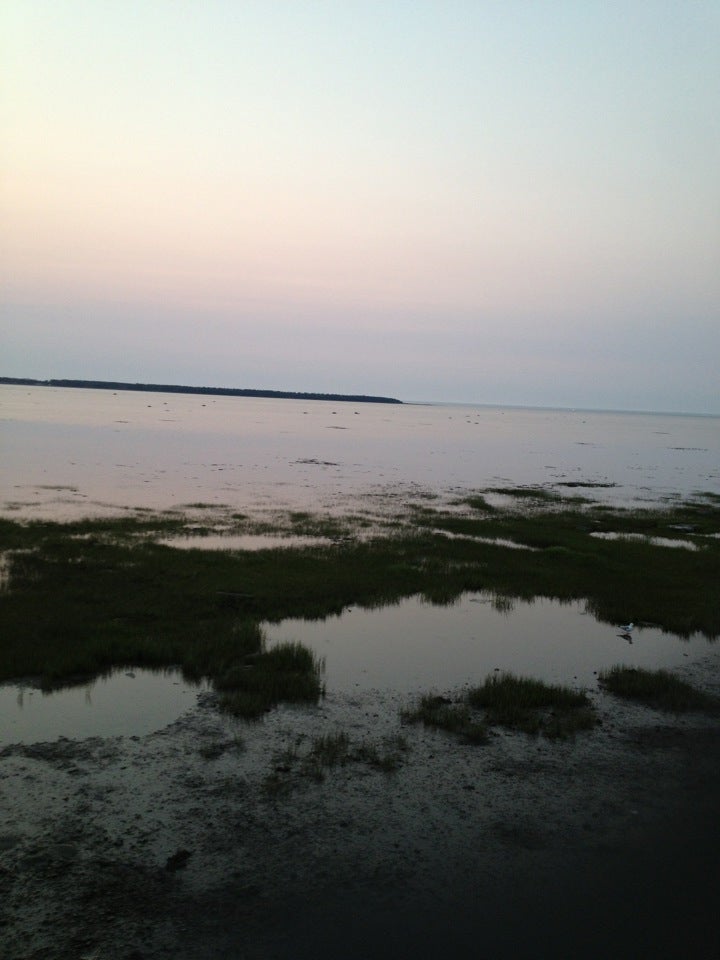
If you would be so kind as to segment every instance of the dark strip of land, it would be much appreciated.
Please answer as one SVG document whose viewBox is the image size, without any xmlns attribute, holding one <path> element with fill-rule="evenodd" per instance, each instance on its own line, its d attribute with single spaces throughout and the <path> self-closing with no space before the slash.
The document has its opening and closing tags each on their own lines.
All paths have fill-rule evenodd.
<svg viewBox="0 0 720 960">
<path fill-rule="evenodd" d="M 0 384 L 60 387 L 72 388 L 133 391 L 229 396 L 315 400 L 342 402 L 401 404 L 399 399 L 380 396 L 271 390 L 186 386 L 188 385 L 132 383 L 105 381 L 65 379 L 39 380 L 28 378 L 0 377 Z"/>
</svg>

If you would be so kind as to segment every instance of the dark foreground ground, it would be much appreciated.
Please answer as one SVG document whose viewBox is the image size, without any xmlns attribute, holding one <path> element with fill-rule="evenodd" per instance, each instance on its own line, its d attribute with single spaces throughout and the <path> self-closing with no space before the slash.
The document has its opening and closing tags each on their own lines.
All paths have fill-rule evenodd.
<svg viewBox="0 0 720 960">
<path fill-rule="evenodd" d="M 720 889 L 720 723 L 702 715 L 670 716 L 593 693 L 603 725 L 571 742 L 553 742 L 500 731 L 486 746 L 470 746 L 421 727 L 399 727 L 400 700 L 386 694 L 364 694 L 304 710 L 279 709 L 259 725 L 237 727 L 218 715 L 209 697 L 168 729 L 143 738 L 96 739 L 7 748 L 0 752 L 0 956 L 19 960 L 99 958 L 106 960 L 229 960 L 416 957 L 531 958 L 716 958 L 720 953 L 717 894 Z M 321 782 L 306 774 L 301 757 L 314 736 L 343 729 L 354 744 L 381 748 L 405 738 L 399 768 L 386 773 L 359 759 L 328 770 Z M 720 691 L 720 654 L 712 649 L 702 663 L 689 665 L 683 676 L 709 692 Z"/>
</svg>

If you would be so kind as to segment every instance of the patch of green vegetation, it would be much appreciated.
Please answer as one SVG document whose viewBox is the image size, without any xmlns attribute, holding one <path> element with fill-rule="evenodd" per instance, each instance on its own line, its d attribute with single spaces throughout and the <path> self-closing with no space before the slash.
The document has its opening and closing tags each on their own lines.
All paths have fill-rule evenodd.
<svg viewBox="0 0 720 960">
<path fill-rule="evenodd" d="M 314 739 L 309 753 L 306 758 L 321 768 L 330 768 L 347 763 L 350 745 L 350 739 L 347 733 L 341 731 L 336 733 L 323 735 Z"/>
<path fill-rule="evenodd" d="M 178 550 L 158 543 L 158 539 L 188 531 L 188 517 L 174 511 L 63 523 L 0 520 L 0 548 L 8 578 L 0 596 L 3 633 L 0 642 L 0 681 L 36 675 L 47 688 L 79 682 L 119 667 L 180 667 L 189 678 L 208 677 L 218 686 L 225 707 L 243 716 L 256 716 L 280 700 L 311 702 L 321 694 L 317 662 L 294 654 L 294 664 L 264 648 L 260 624 L 294 617 L 323 618 L 353 606 L 377 607 L 419 594 L 434 603 L 451 603 L 465 592 L 489 591 L 510 609 L 515 600 L 543 596 L 563 601 L 584 600 L 592 614 L 607 622 L 649 622 L 685 637 L 697 631 L 712 639 L 720 635 L 720 609 L 715 599 L 720 572 L 720 540 L 707 534 L 720 532 L 720 502 L 704 499 L 652 510 L 582 507 L 570 501 L 522 512 L 514 508 L 461 514 L 438 507 L 411 511 L 402 505 L 373 538 L 352 536 L 358 524 L 304 514 L 281 517 L 267 532 L 310 531 L 351 537 L 321 546 L 247 551 Z M 632 532 L 694 540 L 698 550 L 661 550 L 646 542 L 590 537 L 593 531 Z M 533 546 L 533 552 L 508 548 L 503 540 Z M 437 537 L 437 530 L 468 534 L 464 537 Z"/>
<path fill-rule="evenodd" d="M 62 523 L 47 521 L 17 522 L 0 517 L 0 550 L 45 548 L 48 543 L 58 543 L 69 539 L 84 540 L 91 544 L 97 541 L 102 541 L 109 545 L 124 543 L 129 544 L 145 539 L 153 539 L 184 532 L 187 521 L 184 516 L 173 512 L 146 514 L 142 511 L 120 517 L 88 518 Z"/>
<path fill-rule="evenodd" d="M 559 685 L 549 685 L 532 678 L 517 677 L 509 673 L 490 675 L 481 686 L 473 688 L 466 695 L 467 701 L 473 708 L 484 710 L 487 723 L 534 734 L 541 733 L 550 738 L 566 737 L 580 730 L 592 728 L 596 722 L 587 694 Z"/>
<path fill-rule="evenodd" d="M 199 501 L 180 505 L 182 509 L 207 510 L 219 510 L 226 506 L 225 504 L 211 503 Z"/>
<path fill-rule="evenodd" d="M 37 676 L 45 690 L 78 683 L 118 667 L 166 667 L 178 665 L 188 679 L 210 678 L 221 692 L 222 706 L 240 716 L 257 716 L 279 701 L 316 701 L 321 693 L 320 666 L 309 651 L 292 645 L 266 650 L 258 621 L 228 602 L 222 586 L 230 586 L 228 561 L 218 553 L 171 550 L 144 538 L 153 522 L 124 520 L 62 525 L 3 526 L 2 547 L 11 547 L 9 585 L 1 597 L 4 632 L 0 650 L 0 679 Z"/>
<path fill-rule="evenodd" d="M 497 612 L 504 615 L 509 615 L 515 608 L 515 602 L 514 598 L 495 593 L 492 597 L 492 607 Z"/>
<path fill-rule="evenodd" d="M 686 637 L 697 631 L 712 639 L 720 635 L 720 609 L 713 599 L 720 572 L 720 540 L 709 535 L 720 531 L 720 505 L 686 502 L 665 509 L 633 510 L 603 506 L 580 507 L 571 501 L 560 509 L 553 506 L 527 513 L 509 509 L 481 516 L 436 510 L 412 517 L 418 531 L 441 530 L 467 539 L 439 538 L 434 550 L 457 560 L 464 559 L 484 568 L 483 588 L 511 597 L 545 596 L 561 600 L 585 599 L 595 617 L 609 623 L 629 621 L 658 623 L 662 628 Z M 700 548 L 695 551 L 661 550 L 649 542 L 590 537 L 593 532 L 637 533 L 679 540 L 690 539 Z M 535 553 L 509 549 L 502 541 L 509 541 L 532 548 Z M 470 537 L 482 537 L 496 542 L 470 542 Z"/>
<path fill-rule="evenodd" d="M 404 723 L 421 723 L 429 727 L 442 730 L 459 736 L 470 743 L 479 744 L 487 742 L 488 734 L 486 725 L 474 718 L 467 703 L 456 703 L 444 697 L 429 694 L 423 696 L 416 707 L 402 712 L 401 718 Z"/>
<path fill-rule="evenodd" d="M 349 536 L 353 528 L 352 523 L 340 518 L 334 517 L 319 516 L 305 512 L 291 512 L 288 516 L 289 527 L 293 535 L 325 538 L 331 540 L 339 540 Z"/>
<path fill-rule="evenodd" d="M 460 502 L 466 505 L 475 511 L 489 513 L 496 513 L 498 509 L 489 503 L 484 495 L 476 494 L 464 498 Z"/>
<path fill-rule="evenodd" d="M 542 734 L 550 739 L 567 738 L 582 730 L 591 729 L 597 722 L 589 700 L 585 694 L 565 687 L 549 685 L 534 679 L 522 678 L 506 673 L 488 677 L 481 686 L 469 689 L 458 701 L 435 695 L 424 695 L 414 708 L 402 712 L 401 718 L 404 723 L 422 723 L 427 726 L 447 731 L 473 743 L 486 743 L 488 738 L 488 728 L 497 725 L 531 734 Z"/>
<path fill-rule="evenodd" d="M 609 488 L 613 488 L 618 486 L 618 484 L 611 482 L 597 482 L 575 481 L 566 481 L 564 482 L 558 482 L 555 486 L 566 488 L 598 488 L 602 489 Z"/>
<path fill-rule="evenodd" d="M 285 643 L 268 650 L 262 650 L 243 661 L 233 660 L 222 671 L 213 673 L 215 688 L 220 691 L 220 705 L 227 712 L 249 719 L 257 718 L 280 702 L 297 703 L 316 703 L 322 694 L 321 674 L 323 665 L 310 650 L 298 643 Z"/>
<path fill-rule="evenodd" d="M 600 674 L 599 683 L 602 688 L 622 698 L 634 700 L 671 712 L 704 711 L 714 713 L 720 712 L 720 699 L 704 693 L 665 670 L 652 670 L 624 667 L 618 665 Z"/>
<path fill-rule="evenodd" d="M 401 766 L 404 756 L 409 751 L 409 746 L 403 735 L 386 739 L 379 744 L 364 742 L 357 747 L 353 755 L 356 760 L 382 772 L 393 772 Z"/>
<path fill-rule="evenodd" d="M 560 502 L 564 499 L 560 494 L 544 487 L 527 486 L 510 486 L 504 487 L 488 488 L 487 492 L 501 495 L 510 496 L 516 499 L 525 499 L 539 502 L 554 503 Z"/>
<path fill-rule="evenodd" d="M 284 794 L 295 785 L 308 780 L 322 782 L 330 770 L 352 764 L 359 764 L 387 773 L 396 772 L 408 750 L 407 742 L 401 736 L 386 738 L 378 743 L 365 741 L 354 747 L 347 732 L 341 730 L 315 737 L 307 744 L 305 737 L 300 736 L 273 757 L 273 770 L 265 782 L 266 792 L 272 795 Z"/>
</svg>

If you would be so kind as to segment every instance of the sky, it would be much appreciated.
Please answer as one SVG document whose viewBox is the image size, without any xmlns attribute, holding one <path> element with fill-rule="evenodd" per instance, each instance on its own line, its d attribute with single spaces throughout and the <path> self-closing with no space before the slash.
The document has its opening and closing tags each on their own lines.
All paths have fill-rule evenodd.
<svg viewBox="0 0 720 960">
<path fill-rule="evenodd" d="M 720 413 L 720 3 L 714 0 L 159 0 L 2 0 L 0 15 L 0 375 L 379 394 L 410 400 Z"/>
</svg>

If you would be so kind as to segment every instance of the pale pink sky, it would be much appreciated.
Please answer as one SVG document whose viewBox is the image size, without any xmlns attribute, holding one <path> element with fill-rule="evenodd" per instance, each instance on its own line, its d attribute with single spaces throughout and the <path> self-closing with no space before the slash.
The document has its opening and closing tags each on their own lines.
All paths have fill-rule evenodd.
<svg viewBox="0 0 720 960">
<path fill-rule="evenodd" d="M 720 412 L 716 366 L 720 351 L 720 65 L 720 7 L 712 3 L 613 4 L 586 2 L 280 2 L 143 3 L 5 0 L 0 15 L 2 182 L 0 187 L 3 375 L 106 379 L 393 394 L 402 398 Z"/>
</svg>

